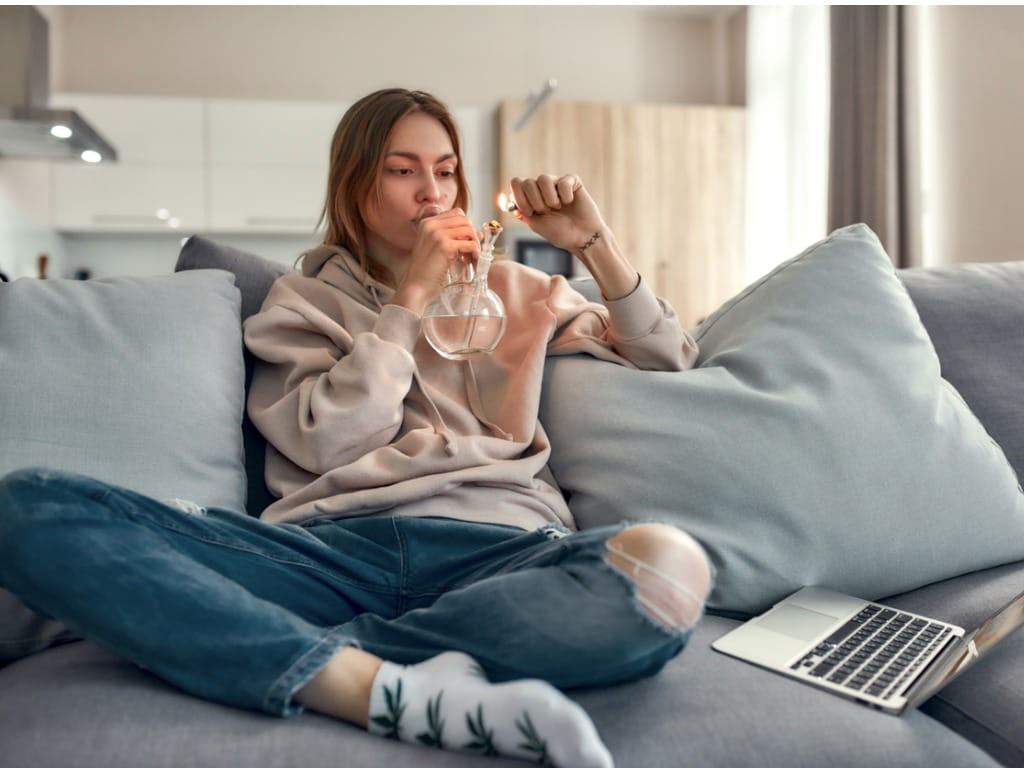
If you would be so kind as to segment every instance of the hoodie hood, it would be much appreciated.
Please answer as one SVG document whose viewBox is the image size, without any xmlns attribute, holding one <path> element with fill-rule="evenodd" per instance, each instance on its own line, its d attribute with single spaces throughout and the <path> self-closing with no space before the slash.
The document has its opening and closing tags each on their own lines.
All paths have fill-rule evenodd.
<svg viewBox="0 0 1024 768">
<path fill-rule="evenodd" d="M 344 256 L 346 255 L 354 259 L 348 251 L 340 246 L 327 244 L 322 244 L 304 252 L 301 257 L 301 271 L 304 276 L 309 277 L 317 277 L 325 264 L 335 255 Z"/>
</svg>

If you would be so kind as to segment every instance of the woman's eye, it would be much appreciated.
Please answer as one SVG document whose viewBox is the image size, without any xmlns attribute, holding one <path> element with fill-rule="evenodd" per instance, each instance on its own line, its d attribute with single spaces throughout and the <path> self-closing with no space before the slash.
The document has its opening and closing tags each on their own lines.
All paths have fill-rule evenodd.
<svg viewBox="0 0 1024 768">
<path fill-rule="evenodd" d="M 455 176 L 455 170 L 443 170 L 439 172 L 439 175 L 445 178 L 451 178 Z"/>
<path fill-rule="evenodd" d="M 397 168 L 393 168 L 389 169 L 389 173 L 396 175 L 403 176 L 409 175 L 413 173 L 412 169 L 404 167 Z"/>
</svg>

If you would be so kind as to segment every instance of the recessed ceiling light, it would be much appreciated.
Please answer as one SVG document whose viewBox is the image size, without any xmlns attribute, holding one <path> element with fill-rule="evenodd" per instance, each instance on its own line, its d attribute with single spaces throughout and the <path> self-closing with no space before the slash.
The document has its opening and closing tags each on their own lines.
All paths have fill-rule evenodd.
<svg viewBox="0 0 1024 768">
<path fill-rule="evenodd" d="M 72 137 L 72 131 L 67 125 L 58 124 L 51 127 L 50 132 L 52 136 L 61 139 L 66 139 Z"/>
<path fill-rule="evenodd" d="M 81 159 L 89 163 L 98 163 L 102 161 L 102 157 L 99 152 L 92 150 L 86 150 L 81 153 Z"/>
</svg>

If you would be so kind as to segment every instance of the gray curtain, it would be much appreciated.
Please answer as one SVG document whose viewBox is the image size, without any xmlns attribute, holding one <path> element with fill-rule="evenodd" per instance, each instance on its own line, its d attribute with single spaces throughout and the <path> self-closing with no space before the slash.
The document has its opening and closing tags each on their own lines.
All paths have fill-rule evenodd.
<svg viewBox="0 0 1024 768">
<path fill-rule="evenodd" d="M 907 53 L 909 37 L 907 8 L 899 6 L 831 6 L 830 11 L 831 41 L 831 99 L 829 189 L 829 230 L 862 221 L 875 231 L 897 267 L 920 265 L 916 153 L 917 145 L 915 84 Z"/>
</svg>

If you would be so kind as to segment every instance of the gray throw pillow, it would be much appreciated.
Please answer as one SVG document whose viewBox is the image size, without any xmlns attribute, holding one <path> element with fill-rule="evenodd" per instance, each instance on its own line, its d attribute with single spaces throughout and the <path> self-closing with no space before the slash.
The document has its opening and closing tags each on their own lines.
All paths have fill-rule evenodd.
<svg viewBox="0 0 1024 768">
<path fill-rule="evenodd" d="M 822 585 L 874 599 L 975 570 L 1024 558 L 1024 494 L 1004 454 L 939 370 L 937 355 L 911 301 L 875 235 L 862 224 L 839 230 L 757 281 L 710 316 L 695 332 L 701 351 L 696 370 L 675 373 L 635 371 L 585 357 L 551 359 L 540 413 L 553 445 L 551 465 L 581 528 L 628 519 L 661 520 L 677 524 L 703 542 L 719 572 L 709 606 L 718 610 L 755 614 L 804 584 Z"/>
<path fill-rule="evenodd" d="M 954 385 L 989 432 L 1001 446 L 1020 478 L 1024 480 L 1024 420 L 1021 407 L 1024 402 L 1024 261 L 999 263 L 967 264 L 938 268 L 902 269 L 899 274 L 914 303 L 940 358 L 943 376 Z"/>
<path fill-rule="evenodd" d="M 184 242 L 175 266 L 175 272 L 198 269 L 221 269 L 231 272 L 241 296 L 240 319 L 243 321 L 260 310 L 264 299 L 274 281 L 279 277 L 297 271 L 286 265 L 238 248 L 220 243 L 198 235 L 193 235 Z"/>
<path fill-rule="evenodd" d="M 245 478 L 242 462 L 241 422 L 243 399 L 243 365 L 238 291 L 227 271 L 205 270 L 184 274 L 149 277 L 126 277 L 88 281 L 23 279 L 0 286 L 0 475 L 32 465 L 74 471 L 136 490 L 158 499 L 183 498 L 205 505 L 244 510 Z"/>
<path fill-rule="evenodd" d="M 241 295 L 240 320 L 243 321 L 260 310 L 267 293 L 275 280 L 282 275 L 296 272 L 293 268 L 247 251 L 220 243 L 198 235 L 193 235 L 183 245 L 175 267 L 176 272 L 210 268 L 223 269 L 232 273 Z M 275 500 L 265 483 L 265 466 L 266 442 L 246 414 L 242 422 L 247 488 L 246 511 L 255 518 Z M 254 362 L 249 352 L 244 350 L 246 392 L 252 380 Z"/>
</svg>

